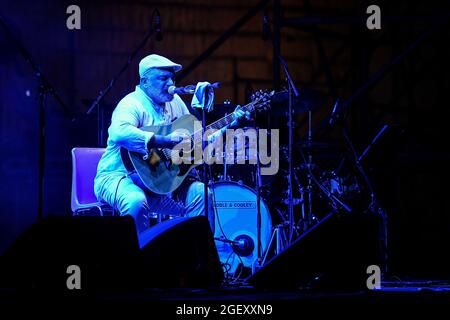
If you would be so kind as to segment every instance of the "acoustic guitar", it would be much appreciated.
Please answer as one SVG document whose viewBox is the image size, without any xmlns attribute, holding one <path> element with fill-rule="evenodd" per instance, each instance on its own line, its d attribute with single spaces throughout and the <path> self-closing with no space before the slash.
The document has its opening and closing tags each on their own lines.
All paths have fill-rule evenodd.
<svg viewBox="0 0 450 320">
<path fill-rule="evenodd" d="M 172 162 L 173 155 L 172 149 L 164 148 L 151 148 L 147 157 L 140 153 L 130 151 L 126 149 L 122 148 L 121 153 L 122 159 L 128 171 L 136 171 L 145 186 L 151 191 L 158 194 L 166 194 L 172 192 L 178 188 L 192 169 L 202 163 L 193 158 L 187 164 L 185 160 L 179 164 Z M 167 125 L 140 127 L 140 129 L 145 131 L 152 132 L 158 135 L 168 135 L 176 130 L 182 130 L 190 135 L 191 141 L 191 151 L 197 148 L 204 150 L 202 135 L 202 129 L 195 131 L 194 124 L 197 118 L 190 114 L 182 116 L 171 123 Z M 273 95 L 275 91 L 269 92 L 259 91 L 254 94 L 250 103 L 242 107 L 241 110 L 251 112 L 269 108 L 270 99 Z M 232 113 L 224 117 L 207 126 L 205 132 L 211 129 L 220 130 L 226 128 L 236 120 L 236 114 Z"/>
</svg>

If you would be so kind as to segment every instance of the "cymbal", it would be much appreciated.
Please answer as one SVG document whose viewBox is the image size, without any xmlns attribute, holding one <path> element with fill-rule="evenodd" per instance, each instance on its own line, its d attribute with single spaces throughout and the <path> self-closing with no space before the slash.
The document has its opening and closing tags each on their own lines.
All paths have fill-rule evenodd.
<svg viewBox="0 0 450 320">
<path fill-rule="evenodd" d="M 322 100 L 319 93 L 317 91 L 309 89 L 302 89 L 299 93 L 299 97 L 292 96 L 292 108 L 294 114 L 299 114 L 318 109 L 322 104 Z M 277 114 L 287 114 L 289 106 L 289 94 L 287 90 L 283 90 L 285 91 L 276 92 L 271 99 L 271 112 Z"/>
</svg>

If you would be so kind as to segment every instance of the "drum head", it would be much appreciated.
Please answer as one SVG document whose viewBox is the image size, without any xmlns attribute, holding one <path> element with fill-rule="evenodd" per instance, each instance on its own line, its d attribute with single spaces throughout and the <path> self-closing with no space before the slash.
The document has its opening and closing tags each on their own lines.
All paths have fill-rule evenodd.
<svg viewBox="0 0 450 320">
<path fill-rule="evenodd" d="M 241 275 L 239 266 L 246 267 L 251 269 L 258 258 L 257 241 L 258 241 L 257 220 L 257 195 L 252 189 L 244 185 L 234 182 L 219 182 L 209 187 L 213 190 L 214 199 L 215 219 L 215 238 L 221 238 L 222 241 L 216 239 L 216 245 L 221 262 L 224 268 L 224 272 L 229 276 L 239 278 Z M 272 224 L 270 214 L 267 206 L 261 197 L 260 205 L 261 219 L 261 240 L 262 256 L 266 251 L 271 238 Z"/>
</svg>

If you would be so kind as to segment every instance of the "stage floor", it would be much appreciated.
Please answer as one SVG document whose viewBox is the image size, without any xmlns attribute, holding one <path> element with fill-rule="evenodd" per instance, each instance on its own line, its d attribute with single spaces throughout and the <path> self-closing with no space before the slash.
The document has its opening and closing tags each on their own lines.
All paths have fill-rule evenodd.
<svg viewBox="0 0 450 320">
<path fill-rule="evenodd" d="M 310 290 L 278 291 L 262 290 L 241 286 L 210 289 L 161 289 L 151 288 L 135 292 L 75 292 L 45 292 L 30 291 L 24 292 L 0 289 L 0 306 L 5 307 L 13 307 L 15 311 L 33 307 L 35 311 L 48 313 L 54 311 L 61 307 L 82 313 L 95 311 L 115 315 L 121 314 L 130 315 L 150 313 L 152 319 L 165 319 L 204 318 L 211 319 L 227 317 L 246 319 L 251 318 L 270 319 L 288 315 L 294 319 L 308 318 L 312 315 L 351 316 L 362 318 L 369 316 L 385 316 L 392 313 L 403 315 L 414 315 L 418 312 L 426 312 L 428 316 L 442 314 L 442 310 L 450 307 L 450 281 L 423 280 L 425 279 L 406 281 L 384 281 L 380 289 L 372 290 L 350 291 L 330 290 L 326 291 Z"/>
</svg>

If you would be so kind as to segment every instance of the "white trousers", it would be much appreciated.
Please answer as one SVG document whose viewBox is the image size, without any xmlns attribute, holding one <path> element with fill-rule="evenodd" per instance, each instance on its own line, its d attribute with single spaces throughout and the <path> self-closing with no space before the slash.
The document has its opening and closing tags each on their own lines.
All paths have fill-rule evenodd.
<svg viewBox="0 0 450 320">
<path fill-rule="evenodd" d="M 137 175 L 135 174 L 131 176 L 112 178 L 106 183 L 103 184 L 103 188 L 98 193 L 98 197 L 110 205 L 122 215 L 131 215 L 135 220 L 138 233 L 143 231 L 150 227 L 150 219 L 155 216 L 197 216 L 205 214 L 204 188 L 204 184 L 198 181 L 190 182 L 186 181 L 175 191 L 176 197 L 172 194 L 164 195 L 159 195 L 148 191 L 144 192 L 145 188 Z M 208 201 L 209 213 L 208 218 L 213 235 L 214 233 L 214 213 L 211 193 L 208 189 Z"/>
</svg>

